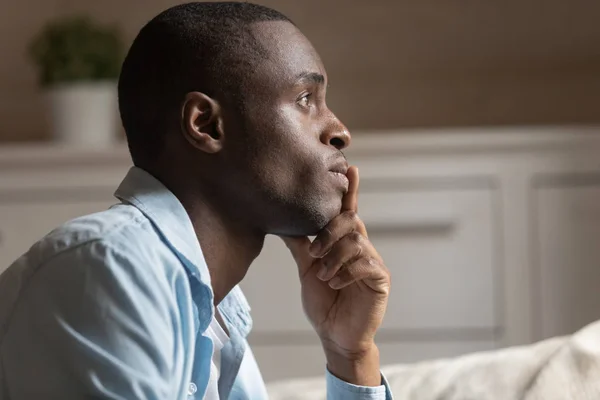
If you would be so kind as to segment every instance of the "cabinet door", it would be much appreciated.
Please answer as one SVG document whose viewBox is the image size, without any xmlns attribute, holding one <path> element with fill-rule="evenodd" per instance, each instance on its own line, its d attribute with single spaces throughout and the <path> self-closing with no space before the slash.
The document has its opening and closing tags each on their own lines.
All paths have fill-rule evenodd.
<svg viewBox="0 0 600 400">
<path fill-rule="evenodd" d="M 393 289 L 390 296 L 390 308 L 383 327 L 400 331 L 451 331 L 456 332 L 477 330 L 490 331 L 497 326 L 495 307 L 495 240 L 493 204 L 493 191 L 487 189 L 421 192 L 369 193 L 362 195 L 362 216 L 366 222 L 371 239 L 383 257 L 393 276 Z"/>
<path fill-rule="evenodd" d="M 379 344 L 387 346 L 387 363 L 407 360 L 406 353 L 413 360 L 456 354 L 473 349 L 493 348 L 500 324 L 496 315 L 497 235 L 495 222 L 501 211 L 496 208 L 493 189 L 484 186 L 471 189 L 446 189 L 381 191 L 369 190 L 361 194 L 360 211 L 369 231 L 370 237 L 391 271 L 393 284 L 388 309 L 383 326 L 378 335 Z M 303 314 L 300 299 L 300 290 L 296 268 L 288 251 L 279 239 L 268 237 L 262 253 L 251 268 L 242 286 L 253 310 L 254 328 L 250 339 L 262 367 L 268 371 L 286 371 L 287 363 L 304 346 L 318 345 L 318 340 Z M 309 369 L 319 363 L 307 359 L 298 361 L 302 374 L 320 374 L 322 369 Z M 271 376 L 283 377 L 275 372 Z"/>
<path fill-rule="evenodd" d="M 600 183 L 596 185 L 578 186 L 576 181 L 571 187 L 568 179 L 562 182 L 550 183 L 535 189 L 533 207 L 535 240 L 533 249 L 534 279 L 536 291 L 535 296 L 538 319 L 538 337 L 543 338 L 572 333 L 587 324 L 600 318 Z"/>
<path fill-rule="evenodd" d="M 495 309 L 495 261 L 492 190 L 471 190 L 428 192 L 364 193 L 361 197 L 361 214 L 369 229 L 370 237 L 391 271 L 393 279 L 393 289 L 384 327 L 396 329 L 497 328 Z M 296 268 L 286 248 L 279 239 L 270 237 L 266 242 L 263 252 L 254 263 L 243 283 L 244 291 L 254 307 L 256 331 L 294 331 L 311 329 L 302 316 Z"/>
<path fill-rule="evenodd" d="M 22 254 L 28 250 L 30 246 L 59 225 L 73 218 L 94 212 L 104 210 L 116 201 L 109 195 L 102 195 L 95 199 L 79 200 L 74 202 L 67 199 L 54 198 L 48 202 L 32 202 L 28 200 L 21 203 L 0 203 L 0 273 Z"/>
</svg>

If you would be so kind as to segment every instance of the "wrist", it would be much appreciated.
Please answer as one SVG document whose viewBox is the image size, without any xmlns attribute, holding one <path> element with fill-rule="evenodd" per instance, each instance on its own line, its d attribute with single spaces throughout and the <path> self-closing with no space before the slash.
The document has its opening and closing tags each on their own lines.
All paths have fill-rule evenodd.
<svg viewBox="0 0 600 400">
<path fill-rule="evenodd" d="M 379 357 L 379 350 L 374 343 L 363 350 L 355 352 L 341 351 L 324 346 L 325 355 L 329 372 L 338 378 L 348 383 L 360 386 L 370 386 L 372 387 L 381 385 L 381 377 Z"/>
</svg>

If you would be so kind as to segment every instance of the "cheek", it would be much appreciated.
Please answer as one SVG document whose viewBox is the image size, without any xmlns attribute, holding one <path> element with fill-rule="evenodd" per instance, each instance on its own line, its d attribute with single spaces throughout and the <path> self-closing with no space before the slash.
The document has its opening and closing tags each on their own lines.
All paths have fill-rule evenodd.
<svg viewBox="0 0 600 400">
<path fill-rule="evenodd" d="M 287 204 L 296 203 L 305 203 L 323 192 L 322 181 L 319 176 L 317 167 L 319 163 L 314 155 L 309 152 L 305 152 L 304 148 L 294 145 L 287 145 L 280 147 L 272 147 L 257 158 L 254 170 L 258 181 L 257 187 L 262 188 L 263 193 L 269 199 Z"/>
<path fill-rule="evenodd" d="M 250 139 L 253 143 L 253 161 L 263 167 L 265 171 L 272 172 L 283 171 L 291 172 L 302 167 L 298 164 L 306 157 L 302 155 L 307 153 L 306 144 L 308 137 L 307 133 L 302 128 L 302 124 L 291 116 L 294 114 L 281 109 L 280 112 L 272 113 L 267 117 L 263 117 L 263 123 L 259 125 L 254 129 Z"/>
<path fill-rule="evenodd" d="M 282 195 L 296 195 L 303 190 L 314 190 L 322 179 L 319 175 L 323 173 L 322 158 L 322 146 L 319 140 L 318 126 L 311 122 L 310 118 L 293 106 L 281 106 L 255 115 L 260 118 L 249 123 L 248 139 L 250 143 L 249 162 L 252 166 L 253 172 L 260 180 L 261 185 L 268 187 Z"/>
<path fill-rule="evenodd" d="M 314 172 L 311 168 L 311 164 L 296 148 L 285 147 L 274 151 L 270 151 L 266 157 L 262 157 L 260 161 L 260 165 L 258 169 L 261 173 L 265 186 L 271 186 L 279 192 L 283 194 L 292 194 L 300 190 L 314 179 Z"/>
</svg>

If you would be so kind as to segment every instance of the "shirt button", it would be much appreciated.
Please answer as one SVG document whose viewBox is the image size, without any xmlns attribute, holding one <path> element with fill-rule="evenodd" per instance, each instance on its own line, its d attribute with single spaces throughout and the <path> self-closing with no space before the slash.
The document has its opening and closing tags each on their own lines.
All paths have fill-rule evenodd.
<svg viewBox="0 0 600 400">
<path fill-rule="evenodd" d="M 192 396 L 193 395 L 197 392 L 197 387 L 195 383 L 191 382 L 189 385 L 188 390 L 188 395 Z"/>
</svg>

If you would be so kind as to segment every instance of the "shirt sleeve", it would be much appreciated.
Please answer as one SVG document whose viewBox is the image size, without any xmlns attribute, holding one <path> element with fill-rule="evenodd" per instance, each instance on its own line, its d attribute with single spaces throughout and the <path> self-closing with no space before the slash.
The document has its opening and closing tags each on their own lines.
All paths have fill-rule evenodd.
<svg viewBox="0 0 600 400">
<path fill-rule="evenodd" d="M 386 379 L 382 373 L 382 385 L 375 387 L 370 387 L 354 385 L 346 382 L 336 377 L 327 370 L 326 372 L 327 400 L 392 400 L 393 397 Z"/>
<path fill-rule="evenodd" d="M 157 264 L 150 252 L 124 255 L 98 241 L 62 253 L 40 267 L 30 281 L 13 314 L 10 329 L 3 344 L 2 359 L 6 367 L 5 375 L 13 400 L 22 400 L 36 398 L 60 398 L 65 399 L 84 398 L 130 400 L 140 399 L 157 400 L 184 398 L 178 393 L 182 373 L 181 368 L 183 352 L 179 342 L 177 303 L 168 284 L 163 284 L 151 266 Z"/>
</svg>

